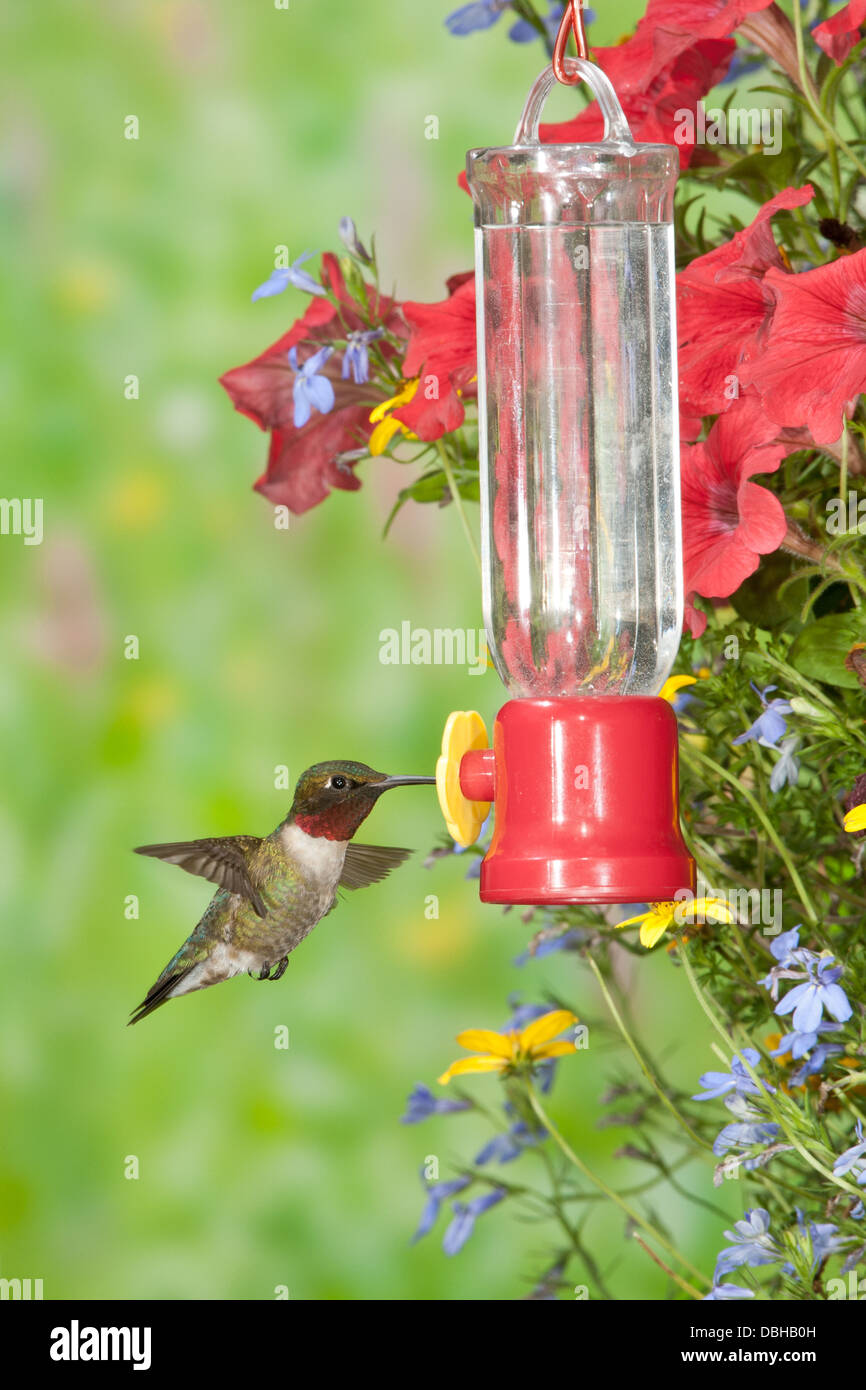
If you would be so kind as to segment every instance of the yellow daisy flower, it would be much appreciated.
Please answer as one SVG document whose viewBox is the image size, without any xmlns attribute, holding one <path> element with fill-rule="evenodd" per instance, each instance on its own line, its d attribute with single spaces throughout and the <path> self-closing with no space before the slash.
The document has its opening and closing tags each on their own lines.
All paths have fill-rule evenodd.
<svg viewBox="0 0 866 1390">
<path fill-rule="evenodd" d="M 414 378 L 405 383 L 397 394 L 374 408 L 369 417 L 370 422 L 376 426 L 371 435 L 368 445 L 370 456 L 379 456 L 385 451 L 394 435 L 400 430 L 408 439 L 417 439 L 416 435 L 399 421 L 393 418 L 392 412 L 399 407 L 409 403 L 414 397 L 418 389 L 420 378 Z"/>
<path fill-rule="evenodd" d="M 852 833 L 866 830 L 866 802 L 856 806 L 846 813 L 843 823 L 845 831 Z"/>
<path fill-rule="evenodd" d="M 576 1052 L 575 1043 L 565 1040 L 554 1041 L 558 1034 L 577 1023 L 576 1015 L 567 1010 L 553 1010 L 533 1021 L 521 1030 L 514 1030 L 504 1033 L 483 1029 L 471 1029 L 461 1032 L 456 1039 L 459 1045 L 478 1054 L 456 1060 L 438 1079 L 439 1084 L 447 1085 L 452 1077 L 469 1073 L 508 1072 L 522 1066 L 531 1066 L 538 1062 Z"/>
<path fill-rule="evenodd" d="M 686 921 L 700 914 L 716 922 L 731 923 L 735 919 L 724 899 L 703 897 L 684 901 L 670 901 L 650 903 L 648 911 L 616 924 L 618 928 L 641 923 L 640 939 L 642 946 L 651 949 L 672 925 L 682 926 Z"/>
</svg>

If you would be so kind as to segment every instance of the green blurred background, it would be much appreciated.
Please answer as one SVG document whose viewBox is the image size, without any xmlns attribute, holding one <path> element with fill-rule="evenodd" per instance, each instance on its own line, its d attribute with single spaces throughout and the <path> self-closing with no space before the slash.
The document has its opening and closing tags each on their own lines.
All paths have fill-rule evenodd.
<svg viewBox="0 0 866 1390">
<path fill-rule="evenodd" d="M 453 510 L 404 509 L 386 543 L 380 531 L 402 479 L 397 464 L 364 465 L 362 492 L 337 494 L 282 533 L 250 486 L 265 464 L 266 438 L 232 409 L 216 378 L 278 338 L 306 303 L 299 293 L 250 305 L 280 243 L 300 252 L 335 247 L 338 218 L 351 213 L 365 239 L 375 230 L 385 282 L 408 299 L 440 299 L 445 276 L 471 266 L 470 206 L 454 183 L 467 146 L 509 138 L 542 51 L 508 43 L 506 25 L 461 41 L 448 36 L 442 21 L 453 5 L 292 0 L 286 12 L 267 0 L 96 0 L 3 8 L 1 284 L 7 347 L 0 372 L 5 438 L 4 495 L 45 498 L 45 543 L 0 539 L 0 725 L 2 729 L 0 1051 L 0 1276 L 43 1278 L 46 1298 L 271 1298 L 280 1284 L 296 1299 L 519 1299 L 542 1268 L 556 1234 L 499 1209 L 483 1218 L 465 1251 L 450 1260 L 439 1249 L 444 1225 L 415 1248 L 409 1242 L 422 1207 L 421 1163 L 470 1158 L 488 1133 L 472 1115 L 399 1124 L 413 1082 L 432 1081 L 457 1053 L 453 1037 L 463 1026 L 502 1026 L 509 992 L 567 997 L 589 1021 L 604 1016 L 589 976 L 567 955 L 513 968 L 531 928 L 480 903 L 460 858 L 424 870 L 422 859 L 442 831 L 433 794 L 417 788 L 383 799 L 366 838 L 420 851 L 392 880 L 346 900 L 294 957 L 277 990 L 243 978 L 172 1005 L 129 1032 L 125 1019 L 194 924 L 210 897 L 209 885 L 131 854 L 134 843 L 219 833 L 270 831 L 288 808 L 273 771 L 332 757 L 357 758 L 392 771 L 431 771 L 448 711 L 477 705 L 490 718 L 503 697 L 494 674 L 379 664 L 379 630 L 395 626 L 478 627 L 478 580 Z M 600 1026 L 589 1050 L 561 1066 L 552 1110 L 585 1157 L 619 1187 L 641 1181 L 647 1169 L 611 1155 L 632 1134 L 597 1127 L 607 1082 L 632 1079 L 632 1064 Z M 640 1031 L 688 1090 L 714 1058 L 683 980 L 663 951 L 625 973 Z M 622 1232 L 622 1222 L 596 1205 L 585 1237 L 619 1298 L 666 1297 L 667 1279 Z M 708 1270 L 725 1221 L 668 1193 L 656 1209 L 685 1249 Z M 592 34 L 608 43 L 632 26 L 640 6 L 609 5 Z M 682 1181 L 734 1214 L 743 1209 L 737 1182 L 713 1195 L 706 1167 Z M 541 1163 L 527 1155 L 506 1176 L 541 1182 Z M 124 398 L 126 375 L 140 377 L 140 399 Z M 140 659 L 123 659 L 126 636 L 138 636 Z M 139 117 L 140 139 L 124 139 L 126 116 Z M 439 895 L 439 920 L 424 918 L 428 894 Z M 423 137 L 428 115 L 439 116 L 439 140 Z M 278 1026 L 290 1028 L 290 1050 L 274 1048 Z M 551 115 L 569 114 L 568 94 L 557 93 Z M 138 921 L 124 916 L 130 894 L 141 899 Z M 493 1104 L 497 1081 L 471 1083 Z M 138 1179 L 124 1177 L 129 1155 L 138 1158 Z"/>
</svg>

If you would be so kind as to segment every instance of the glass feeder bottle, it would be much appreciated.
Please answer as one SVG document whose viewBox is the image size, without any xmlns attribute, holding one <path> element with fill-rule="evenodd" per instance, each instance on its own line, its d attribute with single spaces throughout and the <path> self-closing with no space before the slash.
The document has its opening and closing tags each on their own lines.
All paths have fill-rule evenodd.
<svg viewBox="0 0 866 1390">
<path fill-rule="evenodd" d="M 565 65 L 591 87 L 605 121 L 603 140 L 592 144 L 541 144 L 538 132 L 540 113 L 556 78 L 547 68 L 530 92 L 512 147 L 473 149 L 466 160 L 475 211 L 483 605 L 490 654 L 510 697 L 496 719 L 492 749 L 466 752 L 459 769 L 460 796 L 495 803 L 495 829 L 481 872 L 481 896 L 485 901 L 522 903 L 623 902 L 667 899 L 694 882 L 694 867 L 678 831 L 676 716 L 658 693 L 670 671 L 680 640 L 683 606 L 679 484 L 673 234 L 672 215 L 679 156 L 674 146 L 635 144 L 611 83 L 597 66 L 579 58 Z"/>
</svg>

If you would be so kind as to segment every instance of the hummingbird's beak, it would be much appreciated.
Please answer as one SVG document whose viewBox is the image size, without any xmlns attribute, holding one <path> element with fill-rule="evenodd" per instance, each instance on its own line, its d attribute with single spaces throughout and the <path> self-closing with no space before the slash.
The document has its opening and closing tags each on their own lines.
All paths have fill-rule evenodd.
<svg viewBox="0 0 866 1390">
<path fill-rule="evenodd" d="M 378 792 L 395 787 L 411 785 L 436 785 L 436 777 L 422 776 L 390 776 L 379 782 L 368 784 Z"/>
</svg>

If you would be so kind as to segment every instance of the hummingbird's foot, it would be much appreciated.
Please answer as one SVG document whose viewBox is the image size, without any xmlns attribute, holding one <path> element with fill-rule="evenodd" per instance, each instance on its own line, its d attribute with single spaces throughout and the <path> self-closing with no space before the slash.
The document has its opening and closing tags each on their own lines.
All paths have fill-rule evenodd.
<svg viewBox="0 0 866 1390">
<path fill-rule="evenodd" d="M 256 977 L 259 981 L 270 979 L 270 972 L 271 968 L 270 963 L 262 967 L 262 968 Z"/>
<path fill-rule="evenodd" d="M 278 963 L 273 974 L 268 977 L 273 981 L 281 979 L 288 965 L 288 956 L 284 956 Z"/>
</svg>

